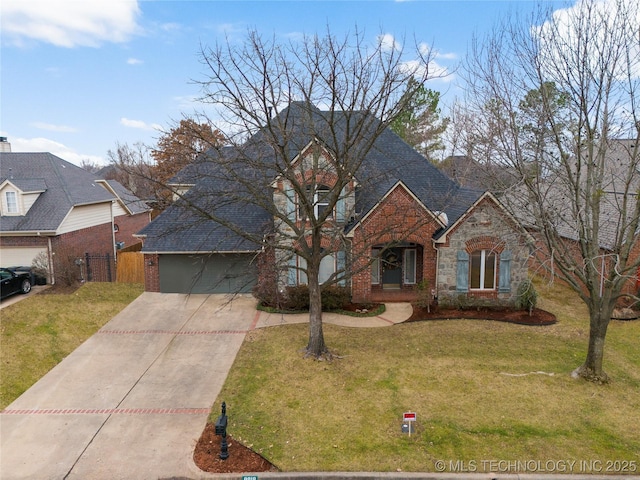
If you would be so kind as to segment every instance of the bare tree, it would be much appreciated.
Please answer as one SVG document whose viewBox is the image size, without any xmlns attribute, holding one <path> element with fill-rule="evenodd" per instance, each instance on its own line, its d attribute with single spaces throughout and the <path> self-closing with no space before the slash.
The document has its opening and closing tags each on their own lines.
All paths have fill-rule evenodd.
<svg viewBox="0 0 640 480">
<path fill-rule="evenodd" d="M 355 218 L 353 191 L 369 179 L 357 175 L 361 165 L 383 133 L 393 135 L 387 128 L 409 102 L 412 96 L 405 89 L 409 78 L 416 78 L 416 87 L 429 78 L 430 54 L 417 47 L 412 62 L 406 62 L 404 50 L 397 44 L 389 48 L 381 39 L 373 45 L 366 44 L 361 33 L 339 39 L 332 35 L 304 37 L 300 42 L 281 43 L 263 38 L 255 32 L 250 32 L 242 45 L 230 42 L 210 48 L 202 48 L 202 61 L 206 69 L 206 78 L 200 82 L 203 90 L 202 101 L 214 106 L 219 117 L 214 123 L 225 126 L 227 145 L 217 149 L 183 172 L 177 180 L 183 185 L 191 182 L 195 187 L 187 192 L 175 190 L 181 197 L 180 203 L 196 218 L 214 222 L 235 235 L 259 245 L 272 254 L 277 264 L 286 266 L 275 274 L 280 281 L 289 274 L 304 276 L 309 289 L 309 338 L 306 350 L 308 356 L 321 357 L 328 354 L 322 327 L 321 291 L 330 285 L 344 282 L 347 275 L 345 226 Z M 328 277 L 322 278 L 322 263 L 329 257 L 335 258 L 338 266 Z M 248 220 L 238 212 L 254 212 L 255 216 Z M 377 175 L 370 171 L 369 180 Z"/>
<path fill-rule="evenodd" d="M 109 160 L 109 166 L 101 170 L 100 175 L 107 180 L 116 180 L 140 199 L 158 208 L 168 190 L 157 177 L 153 163 L 150 157 L 149 148 L 142 143 L 137 143 L 132 146 L 118 143 L 114 150 L 110 150 L 106 153 Z"/>
<path fill-rule="evenodd" d="M 475 41 L 466 66 L 468 85 L 468 109 L 477 119 L 470 134 L 486 141 L 474 147 L 483 149 L 486 156 L 510 169 L 517 181 L 501 198 L 537 235 L 544 251 L 544 266 L 573 288 L 588 307 L 590 316 L 590 336 L 585 362 L 573 374 L 597 382 L 608 381 L 603 366 L 605 338 L 612 312 L 626 285 L 636 273 L 640 259 L 633 255 L 633 247 L 637 244 L 640 212 L 638 197 L 640 185 L 640 122 L 638 104 L 640 97 L 640 7 L 633 0 L 584 0 L 567 9 L 552 12 L 542 8 L 527 18 L 512 18 L 500 25 L 485 39 Z"/>
</svg>

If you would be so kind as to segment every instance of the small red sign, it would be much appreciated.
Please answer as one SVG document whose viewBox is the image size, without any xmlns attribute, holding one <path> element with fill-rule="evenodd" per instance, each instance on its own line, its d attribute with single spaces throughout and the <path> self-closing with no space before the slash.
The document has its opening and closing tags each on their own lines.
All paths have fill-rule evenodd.
<svg viewBox="0 0 640 480">
<path fill-rule="evenodd" d="M 416 421 L 416 413 L 414 412 L 407 412 L 403 413 L 403 421 L 407 422 L 410 421 Z"/>
</svg>

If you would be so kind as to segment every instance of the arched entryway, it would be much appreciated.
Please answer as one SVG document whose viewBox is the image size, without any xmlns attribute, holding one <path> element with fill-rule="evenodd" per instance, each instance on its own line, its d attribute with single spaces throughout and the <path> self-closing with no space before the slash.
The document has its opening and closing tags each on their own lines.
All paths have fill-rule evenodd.
<svg viewBox="0 0 640 480">
<path fill-rule="evenodd" d="M 415 297 L 415 286 L 423 280 L 423 259 L 424 251 L 423 246 L 415 243 L 404 243 L 400 244 L 374 246 L 371 251 L 371 286 L 372 300 L 377 301 L 410 300 Z"/>
</svg>

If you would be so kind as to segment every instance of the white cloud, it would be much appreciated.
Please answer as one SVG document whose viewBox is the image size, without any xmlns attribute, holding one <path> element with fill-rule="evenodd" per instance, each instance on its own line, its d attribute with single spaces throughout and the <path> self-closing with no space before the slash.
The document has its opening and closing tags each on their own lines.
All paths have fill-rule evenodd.
<svg viewBox="0 0 640 480">
<path fill-rule="evenodd" d="M 162 127 L 158 124 L 147 124 L 146 122 L 138 120 L 134 120 L 123 117 L 120 121 L 121 125 L 132 128 L 150 131 L 153 130 L 158 131 L 162 131 Z"/>
<path fill-rule="evenodd" d="M 624 44 L 627 49 L 626 54 L 633 64 L 630 72 L 624 60 L 617 62 L 617 68 L 614 72 L 618 79 L 625 80 L 630 73 L 633 78 L 640 78 L 640 68 L 637 60 L 640 56 L 640 45 L 638 41 L 638 25 L 640 25 L 640 10 L 636 0 L 601 0 L 592 2 L 585 0 L 577 0 L 573 6 L 555 10 L 550 20 L 541 25 L 531 27 L 531 33 L 540 40 L 541 50 L 547 52 L 548 57 L 553 61 L 562 63 L 561 58 L 569 58 L 585 46 L 578 44 L 588 38 L 593 47 L 583 59 L 589 67 L 597 71 L 602 63 L 602 50 L 614 53 Z M 580 21 L 590 15 L 589 21 Z M 610 60 L 610 67 L 614 65 Z"/>
<path fill-rule="evenodd" d="M 141 30 L 136 21 L 141 12 L 136 0 L 1 0 L 1 27 L 4 35 L 16 45 L 23 45 L 31 40 L 68 48 L 82 46 L 96 47 L 106 42 L 124 43 Z"/>
<path fill-rule="evenodd" d="M 28 138 L 8 137 L 12 152 L 48 152 L 53 154 L 76 165 L 80 166 L 83 161 L 87 161 L 105 166 L 108 163 L 104 157 L 94 155 L 82 154 L 63 144 L 50 139 L 40 137 L 26 139 Z"/>
<path fill-rule="evenodd" d="M 141 60 L 136 58 L 131 58 L 127 59 L 127 64 L 130 65 L 139 65 L 145 63 Z"/>
<path fill-rule="evenodd" d="M 422 60 L 411 60 L 403 63 L 403 66 L 407 72 L 413 72 L 418 77 L 422 77 L 426 76 L 429 80 L 433 80 L 437 79 L 441 81 L 448 82 L 452 81 L 454 79 L 454 75 L 445 67 L 440 65 L 434 61 L 429 62 L 427 67 Z M 428 76 L 426 73 L 425 69 L 428 69 Z"/>
<path fill-rule="evenodd" d="M 436 55 L 436 58 L 438 58 L 446 60 L 454 60 L 458 59 L 458 55 L 455 53 L 439 53 L 439 51 Z"/>
<path fill-rule="evenodd" d="M 378 44 L 382 47 L 383 50 L 391 50 L 393 49 L 398 50 L 402 50 L 402 44 L 398 43 L 393 35 L 389 34 L 384 34 L 377 37 Z"/>
<path fill-rule="evenodd" d="M 31 125 L 39 129 L 44 130 L 58 132 L 67 133 L 71 133 L 78 132 L 76 128 L 64 125 L 59 125 L 51 124 L 43 122 L 33 122 Z"/>
</svg>

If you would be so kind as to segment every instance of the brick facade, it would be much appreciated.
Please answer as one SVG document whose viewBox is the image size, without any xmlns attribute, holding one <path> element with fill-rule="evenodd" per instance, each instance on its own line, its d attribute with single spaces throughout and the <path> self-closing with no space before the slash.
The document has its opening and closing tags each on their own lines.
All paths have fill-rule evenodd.
<svg viewBox="0 0 640 480">
<path fill-rule="evenodd" d="M 529 267 L 534 274 L 544 277 L 549 281 L 564 281 L 557 275 L 557 268 L 554 270 L 553 262 L 546 246 L 540 235 L 533 234 L 536 236 L 536 245 L 535 254 L 531 256 L 529 263 Z M 624 295 L 634 295 L 638 296 L 640 293 L 640 265 L 635 270 L 628 275 L 628 280 L 623 286 L 621 292 Z M 582 263 L 580 249 L 578 242 L 565 238 L 564 243 L 566 249 L 573 257 L 578 264 Z M 631 250 L 627 264 L 632 265 L 637 262 L 640 255 L 640 236 L 636 236 L 634 245 Z M 620 305 L 625 305 L 634 303 L 624 296 L 620 301 Z M 610 262 L 605 262 L 605 275 L 608 275 L 611 267 Z M 608 251 L 602 250 L 601 255 L 607 255 Z M 557 276 L 552 279 L 553 273 Z"/>
<path fill-rule="evenodd" d="M 159 259 L 159 254 L 144 254 L 144 265 L 145 287 L 145 291 L 150 292 L 160 292 L 160 282 Z"/>
<path fill-rule="evenodd" d="M 114 226 L 115 236 L 115 242 L 124 242 L 124 248 L 138 243 L 142 243 L 140 239 L 133 236 L 145 227 L 150 221 L 150 212 L 144 212 L 133 215 L 123 215 L 114 217 L 114 224 L 117 225 L 117 232 Z"/>
<path fill-rule="evenodd" d="M 413 243 L 421 247 L 421 262 L 417 261 L 416 282 L 427 280 L 431 286 L 435 285 L 437 255 L 432 242 L 433 235 L 441 226 L 432 214 L 423 207 L 403 185 L 397 185 L 363 221 L 354 231 L 352 245 L 352 297 L 354 302 L 367 302 L 377 300 L 376 292 L 379 298 L 388 295 L 405 301 L 415 299 L 416 293 L 413 287 L 405 286 L 404 291 L 386 292 L 377 292 L 372 287 L 371 270 L 369 266 L 371 258 L 371 249 L 375 246 L 396 243 Z"/>
<path fill-rule="evenodd" d="M 49 278 L 49 281 L 57 281 L 67 276 L 81 278 L 80 267 L 74 264 L 76 259 L 84 259 L 86 255 L 110 255 L 113 262 L 114 256 L 114 248 L 112 226 L 110 222 L 100 225 L 90 227 L 56 236 L 14 236 L 0 237 L 0 247 L 40 247 L 48 251 L 49 258 L 53 260 L 53 271 L 54 278 Z M 49 241 L 51 249 L 49 251 Z"/>
</svg>

